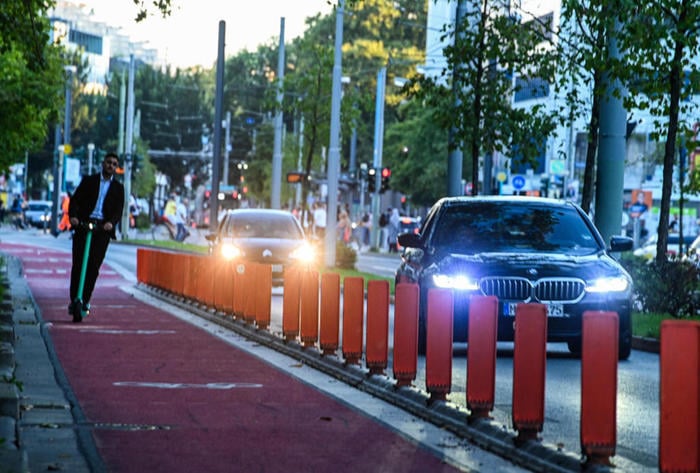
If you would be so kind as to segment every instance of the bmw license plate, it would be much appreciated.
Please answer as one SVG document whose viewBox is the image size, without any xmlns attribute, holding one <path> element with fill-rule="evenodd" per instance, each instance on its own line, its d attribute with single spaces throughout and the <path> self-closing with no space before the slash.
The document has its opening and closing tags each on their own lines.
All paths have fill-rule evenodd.
<svg viewBox="0 0 700 473">
<path fill-rule="evenodd" d="M 569 316 L 564 312 L 564 307 L 563 303 L 550 302 L 544 304 L 547 308 L 547 317 L 565 317 Z M 515 317 L 516 312 L 517 302 L 503 302 L 503 316 Z"/>
<path fill-rule="evenodd" d="M 283 270 L 283 265 L 279 264 L 274 264 L 276 265 L 272 265 L 272 272 L 275 273 L 281 273 Z"/>
</svg>

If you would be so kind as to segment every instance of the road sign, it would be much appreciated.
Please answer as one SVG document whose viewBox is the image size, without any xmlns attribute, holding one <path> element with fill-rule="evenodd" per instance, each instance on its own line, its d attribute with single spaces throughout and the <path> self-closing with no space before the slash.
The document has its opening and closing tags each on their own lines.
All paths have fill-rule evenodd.
<svg viewBox="0 0 700 473">
<path fill-rule="evenodd" d="M 514 175 L 511 180 L 512 187 L 516 190 L 521 190 L 524 188 L 526 181 L 524 176 L 520 175 Z"/>
</svg>

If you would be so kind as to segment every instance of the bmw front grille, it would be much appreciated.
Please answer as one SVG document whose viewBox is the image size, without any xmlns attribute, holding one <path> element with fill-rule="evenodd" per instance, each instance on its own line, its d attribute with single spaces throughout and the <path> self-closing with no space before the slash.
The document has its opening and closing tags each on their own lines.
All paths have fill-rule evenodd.
<svg viewBox="0 0 700 473">
<path fill-rule="evenodd" d="M 502 300 L 530 302 L 550 302 L 577 303 L 584 295 L 585 284 L 583 280 L 572 278 L 545 278 L 533 281 L 519 277 L 488 277 L 480 279 L 480 289 L 483 295 L 495 296 Z"/>
</svg>

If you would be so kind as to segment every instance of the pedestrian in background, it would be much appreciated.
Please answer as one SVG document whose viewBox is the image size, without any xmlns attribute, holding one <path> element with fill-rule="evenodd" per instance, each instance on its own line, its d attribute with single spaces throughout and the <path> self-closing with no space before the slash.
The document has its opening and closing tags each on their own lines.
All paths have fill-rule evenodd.
<svg viewBox="0 0 700 473">
<path fill-rule="evenodd" d="M 397 245 L 397 238 L 399 233 L 400 227 L 400 217 L 399 213 L 398 208 L 391 209 L 391 213 L 387 227 L 388 231 L 388 236 L 387 234 L 389 249 L 389 253 L 394 253 L 398 252 Z"/>
<path fill-rule="evenodd" d="M 69 207 L 71 195 L 69 191 L 63 198 L 61 205 L 62 214 L 61 219 L 59 222 L 58 229 L 61 232 L 69 231 L 71 227 L 70 223 L 69 212 Z"/>
<path fill-rule="evenodd" d="M 324 239 L 327 221 L 327 215 L 324 202 L 316 202 L 313 214 L 313 223 L 314 235 L 319 239 Z"/>
<path fill-rule="evenodd" d="M 103 159 L 101 172 L 84 177 L 79 184 L 69 202 L 69 220 L 74 232 L 72 243 L 72 262 L 70 286 L 70 298 L 69 313 L 73 313 L 73 322 L 82 322 L 81 311 L 71 311 L 71 305 L 76 302 L 88 230 L 83 224 L 92 223 L 94 228 L 89 249 L 87 265 L 84 282 L 82 302 L 84 303 L 85 313 L 89 313 L 90 301 L 102 263 L 106 254 L 110 239 L 116 239 L 116 225 L 120 221 L 124 207 L 124 186 L 113 177 L 119 164 L 118 156 L 110 151 Z"/>
</svg>

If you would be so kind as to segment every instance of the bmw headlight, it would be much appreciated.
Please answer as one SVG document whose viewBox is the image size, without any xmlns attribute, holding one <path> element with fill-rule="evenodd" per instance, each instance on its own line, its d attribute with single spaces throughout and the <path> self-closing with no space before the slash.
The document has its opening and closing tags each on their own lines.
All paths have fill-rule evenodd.
<svg viewBox="0 0 700 473">
<path fill-rule="evenodd" d="M 590 293 L 624 292 L 630 288 L 630 280 L 626 277 L 622 275 L 618 276 L 601 277 L 587 282 L 586 291 Z"/>
<path fill-rule="evenodd" d="M 242 251 L 236 245 L 229 243 L 225 243 L 221 245 L 221 254 L 224 259 L 229 260 L 236 259 L 242 255 Z"/>
<path fill-rule="evenodd" d="M 478 281 L 470 278 L 464 275 L 457 275 L 435 274 L 433 276 L 433 283 L 440 288 L 448 288 L 458 290 L 471 291 L 479 289 Z"/>
<path fill-rule="evenodd" d="M 290 258 L 299 262 L 304 263 L 310 263 L 314 261 L 315 257 L 315 252 L 313 247 L 309 244 L 304 244 L 290 253 Z"/>
</svg>

